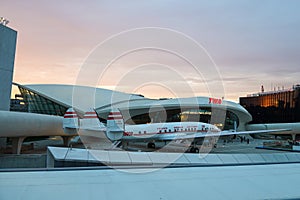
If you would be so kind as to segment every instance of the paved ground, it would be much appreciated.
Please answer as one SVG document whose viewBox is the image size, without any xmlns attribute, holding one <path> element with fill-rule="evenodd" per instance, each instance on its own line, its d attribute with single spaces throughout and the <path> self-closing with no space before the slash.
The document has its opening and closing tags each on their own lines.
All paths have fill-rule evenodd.
<svg viewBox="0 0 300 200">
<path fill-rule="evenodd" d="M 263 142 L 267 140 L 263 139 L 254 139 L 249 136 L 250 142 L 248 145 L 246 142 L 241 143 L 241 140 L 238 138 L 229 142 L 228 141 L 224 143 L 224 141 L 220 139 L 217 144 L 217 148 L 205 147 L 203 144 L 202 146 L 198 145 L 200 152 L 221 153 L 276 153 L 281 151 L 261 149 L 254 148 L 258 146 L 262 146 Z M 156 142 L 156 149 L 148 149 L 146 143 L 130 143 L 127 149 L 130 151 L 146 151 L 169 152 L 183 152 L 188 151 L 189 142 L 182 142 L 178 141 L 169 143 L 166 146 L 164 142 Z M 63 143 L 61 137 L 51 137 L 51 138 L 34 141 L 24 142 L 23 144 L 21 154 L 45 154 L 48 146 L 52 146 L 63 147 Z M 74 140 L 71 143 L 72 147 L 79 148 L 86 148 L 93 149 L 108 150 L 113 148 L 111 143 L 109 140 L 103 141 L 96 138 L 89 137 L 83 138 L 84 144 L 78 143 Z M 5 150 L 0 150 L 0 154 L 11 154 L 11 148 L 8 144 L 8 148 Z M 116 150 L 119 148 L 114 148 Z"/>
<path fill-rule="evenodd" d="M 221 142 L 218 143 L 218 147 L 213 150 L 212 152 L 215 153 L 282 153 L 282 151 L 269 150 L 263 149 L 257 149 L 254 147 L 263 146 L 263 142 L 267 140 L 255 139 L 251 139 L 249 144 L 248 144 L 245 142 L 241 143 L 240 141 L 236 141 L 232 143 L 225 143 L 225 144 Z"/>
<path fill-rule="evenodd" d="M 254 147 L 261 146 L 265 140 L 257 139 L 250 139 L 250 143 L 248 144 L 245 142 L 241 143 L 239 139 L 236 140 L 232 140 L 234 141 L 227 143 L 222 142 L 224 141 L 219 141 L 216 148 L 208 147 L 206 147 L 198 145 L 200 152 L 204 152 L 217 153 L 278 153 L 282 153 L 283 152 L 273 150 L 257 149 Z M 164 146 L 164 143 L 156 143 L 157 149 L 154 151 L 165 152 L 183 152 L 187 150 L 188 148 L 188 144 L 182 143 L 175 143 L 169 144 L 166 146 Z M 140 149 L 144 151 L 149 151 L 146 146 L 145 144 L 132 144 L 129 149 L 135 150 Z"/>
<path fill-rule="evenodd" d="M 239 138 L 228 143 L 221 140 L 219 140 L 217 144 L 217 148 L 206 147 L 198 145 L 201 152 L 222 153 L 276 153 L 281 151 L 268 150 L 262 149 L 256 149 L 257 146 L 261 146 L 265 140 L 259 139 L 252 139 L 251 137 L 249 145 L 245 142 L 241 143 Z M 129 144 L 128 150 L 133 151 L 146 151 L 169 152 L 184 152 L 188 150 L 189 142 L 172 142 L 167 144 L 166 146 L 164 142 L 157 142 L 155 150 L 147 148 L 147 144 L 141 143 Z M 60 137 L 50 137 L 52 138 L 37 141 L 25 142 L 22 148 L 22 154 L 45 154 L 48 146 L 57 146 L 62 147 L 63 143 Z M 112 144 L 108 141 L 100 141 L 93 138 L 85 138 L 84 141 L 85 145 L 79 143 L 73 142 L 71 143 L 72 147 L 78 148 L 101 149 L 112 149 Z M 12 148 L 8 147 L 7 150 L 0 152 L 3 153 L 10 153 Z"/>
</svg>

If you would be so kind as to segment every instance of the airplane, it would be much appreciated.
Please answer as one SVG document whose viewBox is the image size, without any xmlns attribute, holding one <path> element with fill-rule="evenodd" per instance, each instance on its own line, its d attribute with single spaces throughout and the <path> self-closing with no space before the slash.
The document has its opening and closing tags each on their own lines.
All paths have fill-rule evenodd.
<svg viewBox="0 0 300 200">
<path fill-rule="evenodd" d="M 107 124 L 102 123 L 97 116 L 97 113 L 92 109 L 91 109 L 85 113 L 83 119 L 79 120 L 78 116 L 73 108 L 69 108 L 64 116 L 63 122 L 63 126 L 65 133 L 73 134 L 77 132 L 81 137 L 81 135 L 100 138 L 98 139 L 108 139 L 113 142 L 120 141 L 124 144 L 131 142 L 148 142 L 147 147 L 151 149 L 155 149 L 155 142 L 161 141 L 166 142 L 181 140 L 182 141 L 187 140 L 192 142 L 188 150 L 192 153 L 199 153 L 199 148 L 196 147 L 197 141 L 202 141 L 207 137 L 214 145 L 219 137 L 228 137 L 232 136 L 234 137 L 247 134 L 271 133 L 283 131 L 288 131 L 288 129 L 259 130 L 251 131 L 236 131 L 236 122 L 234 125 L 234 130 L 226 130 L 222 131 L 215 125 L 202 122 L 175 122 L 155 123 L 131 125 L 125 124 L 121 112 L 117 109 L 112 109 L 107 118 Z"/>
<path fill-rule="evenodd" d="M 73 108 L 69 108 L 66 112 L 64 116 L 63 123 L 63 128 L 65 133 L 71 134 L 78 133 L 82 135 L 91 136 L 95 136 L 98 138 L 102 139 L 106 139 L 107 138 L 105 134 L 101 134 L 104 133 L 106 130 L 106 126 L 102 123 L 99 120 L 95 111 L 91 109 L 84 113 L 83 119 L 79 119 L 79 118 L 76 112 Z"/>
</svg>

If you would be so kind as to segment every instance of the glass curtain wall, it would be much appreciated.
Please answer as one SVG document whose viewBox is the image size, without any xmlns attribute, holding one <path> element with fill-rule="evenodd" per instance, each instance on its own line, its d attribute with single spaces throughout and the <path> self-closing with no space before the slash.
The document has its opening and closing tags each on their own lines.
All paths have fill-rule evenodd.
<svg viewBox="0 0 300 200">
<path fill-rule="evenodd" d="M 21 87 L 19 87 L 20 92 L 23 97 L 24 101 L 28 108 L 28 112 L 33 113 L 45 114 L 52 115 L 63 116 L 67 109 L 66 107 L 58 104 L 33 92 Z"/>
</svg>

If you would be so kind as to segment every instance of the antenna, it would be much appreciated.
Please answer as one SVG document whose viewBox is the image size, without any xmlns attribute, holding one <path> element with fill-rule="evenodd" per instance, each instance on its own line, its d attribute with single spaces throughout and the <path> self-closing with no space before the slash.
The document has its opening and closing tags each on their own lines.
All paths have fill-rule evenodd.
<svg viewBox="0 0 300 200">
<path fill-rule="evenodd" d="M 7 25 L 9 22 L 9 20 L 3 17 L 0 17 L 0 24 L 5 25 L 3 26 L 7 26 Z"/>
</svg>

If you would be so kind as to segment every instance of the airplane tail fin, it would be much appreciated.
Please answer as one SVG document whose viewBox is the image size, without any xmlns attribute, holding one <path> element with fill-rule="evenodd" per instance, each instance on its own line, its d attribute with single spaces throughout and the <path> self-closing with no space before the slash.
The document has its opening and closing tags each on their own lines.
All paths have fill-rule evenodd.
<svg viewBox="0 0 300 200">
<path fill-rule="evenodd" d="M 120 140 L 123 136 L 125 128 L 123 117 L 121 113 L 118 109 L 113 109 L 109 114 L 107 120 L 107 129 L 106 134 L 109 140 L 110 139 L 112 141 Z"/>
<path fill-rule="evenodd" d="M 78 116 L 74 109 L 73 108 L 69 108 L 64 115 L 63 122 L 63 126 L 64 132 L 70 134 L 74 134 L 76 133 L 78 128 L 79 128 L 79 121 Z"/>
<path fill-rule="evenodd" d="M 85 113 L 83 119 L 81 121 L 81 128 L 90 129 L 98 129 L 103 127 L 103 125 L 98 118 L 97 114 L 96 114 L 95 110 L 91 109 L 90 109 L 86 112 Z"/>
</svg>

